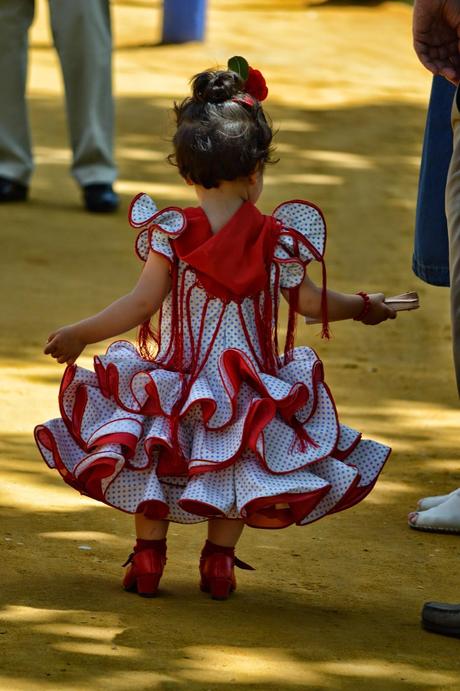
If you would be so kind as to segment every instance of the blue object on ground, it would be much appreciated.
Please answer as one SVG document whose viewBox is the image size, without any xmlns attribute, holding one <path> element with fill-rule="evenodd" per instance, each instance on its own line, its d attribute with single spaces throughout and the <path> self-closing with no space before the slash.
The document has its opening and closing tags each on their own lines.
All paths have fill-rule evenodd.
<svg viewBox="0 0 460 691">
<path fill-rule="evenodd" d="M 162 33 L 162 43 L 167 43 L 172 44 L 193 41 L 202 41 L 205 33 L 206 17 L 206 0 L 164 0 L 163 28 Z"/>
<path fill-rule="evenodd" d="M 449 286 L 449 255 L 447 223 L 445 213 L 445 187 L 453 147 L 451 123 L 451 110 L 456 88 L 442 77 L 434 76 L 426 124 L 420 173 L 417 204 L 414 250 L 412 266 L 414 273 L 425 282 L 439 286 Z"/>
</svg>

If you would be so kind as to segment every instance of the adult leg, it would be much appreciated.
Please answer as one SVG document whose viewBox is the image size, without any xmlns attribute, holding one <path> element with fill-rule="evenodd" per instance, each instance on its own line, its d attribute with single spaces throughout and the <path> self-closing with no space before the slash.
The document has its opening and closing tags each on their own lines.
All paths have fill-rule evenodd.
<svg viewBox="0 0 460 691">
<path fill-rule="evenodd" d="M 446 212 L 448 224 L 449 237 L 451 298 L 451 315 L 454 361 L 458 390 L 460 395 L 460 99 L 459 90 L 457 90 L 452 107 L 453 151 L 448 176 L 446 191 Z"/>
<path fill-rule="evenodd" d="M 113 139 L 114 121 L 112 91 L 110 7 L 108 0 L 50 0 L 51 23 L 54 42 L 61 64 L 65 88 L 68 119 L 73 157 L 72 173 L 82 187 L 99 183 L 113 183 L 117 174 L 113 158 Z"/>
<path fill-rule="evenodd" d="M 33 168 L 29 128 L 25 97 L 27 70 L 28 32 L 34 16 L 34 0 L 0 0 L 0 170 L 0 176 L 27 186 Z"/>
<path fill-rule="evenodd" d="M 452 110 L 453 150 L 447 178 L 445 205 L 449 238 L 449 260 L 451 308 L 454 360 L 458 389 L 460 394 L 460 99 L 458 89 L 453 102 Z M 460 533 L 460 494 L 454 490 L 444 502 L 425 511 L 409 513 L 409 525 L 416 529 L 431 531 L 443 531 Z"/>
<path fill-rule="evenodd" d="M 412 265 L 415 274 L 424 281 L 432 285 L 449 286 L 449 276 L 448 235 L 445 208 L 445 189 L 449 165 L 452 153 L 452 132 L 450 124 L 450 115 L 455 92 L 455 87 L 443 78 L 436 75 L 433 79 L 425 130 L 418 190 L 413 260 Z"/>
</svg>

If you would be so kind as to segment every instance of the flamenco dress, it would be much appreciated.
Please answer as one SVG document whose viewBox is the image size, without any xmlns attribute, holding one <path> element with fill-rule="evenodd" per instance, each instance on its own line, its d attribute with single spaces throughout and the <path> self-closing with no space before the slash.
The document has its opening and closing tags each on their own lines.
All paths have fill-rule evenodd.
<svg viewBox="0 0 460 691">
<path fill-rule="evenodd" d="M 371 491 L 391 450 L 385 445 L 361 438 L 361 434 L 340 422 L 331 392 L 324 380 L 322 363 L 311 347 L 293 347 L 296 299 L 308 263 L 323 260 L 327 230 L 321 212 L 310 203 L 295 200 L 283 203 L 270 215 L 264 215 L 246 201 L 219 232 L 214 235 L 203 209 L 170 207 L 159 212 L 148 195 L 140 194 L 132 201 L 129 223 L 139 230 L 136 242 L 137 255 L 145 261 L 152 250 L 168 259 L 172 285 L 160 311 L 155 355 L 124 340 L 113 342 L 105 354 L 94 357 L 94 372 L 75 365 L 66 368 L 59 393 L 60 417 L 36 426 L 36 443 L 47 465 L 59 472 L 65 482 L 83 494 L 127 513 L 143 512 L 147 518 L 192 523 L 218 517 L 238 518 L 254 528 L 283 528 L 293 524 L 302 526 L 357 504 Z M 290 300 L 285 353 L 278 353 L 277 326 L 281 290 Z M 150 323 L 141 328 L 142 344 L 154 333 Z"/>
</svg>

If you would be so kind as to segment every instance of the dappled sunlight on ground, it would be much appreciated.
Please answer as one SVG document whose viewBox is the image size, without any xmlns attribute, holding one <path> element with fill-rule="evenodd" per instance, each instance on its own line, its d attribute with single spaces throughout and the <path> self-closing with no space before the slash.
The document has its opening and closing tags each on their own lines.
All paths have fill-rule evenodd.
<svg viewBox="0 0 460 691">
<path fill-rule="evenodd" d="M 292 653 L 288 653 L 275 648 L 260 648 L 248 650 L 237 648 L 208 647 L 204 649 L 197 647 L 190 647 L 185 650 L 187 659 L 178 661 L 179 673 L 183 678 L 198 682 L 219 683 L 276 684 L 284 688 L 292 686 L 329 686 L 328 682 L 322 679 L 322 675 L 312 670 L 310 664 L 296 661 Z"/>
<path fill-rule="evenodd" d="M 126 541 L 113 534 L 95 531 L 55 531 L 51 532 L 40 533 L 40 537 L 61 540 L 71 540 L 85 543 L 87 545 L 92 542 L 101 543 L 105 543 L 113 545 L 121 545 L 125 546 Z"/>
<path fill-rule="evenodd" d="M 157 198 L 160 196 L 165 196 L 173 198 L 175 196 L 180 198 L 189 202 L 194 202 L 196 198 L 192 190 L 188 191 L 184 189 L 180 181 L 175 184 L 169 184 L 150 182 L 142 183 L 142 191 Z M 121 178 L 117 187 L 120 193 L 134 195 L 139 193 L 139 181 L 123 179 Z"/>
<path fill-rule="evenodd" d="M 457 678 L 456 674 L 440 674 L 436 671 L 420 671 L 414 666 L 387 662 L 377 659 L 370 660 L 362 659 L 351 660 L 347 662 L 303 662 L 296 659 L 296 652 L 302 655 L 302 651 L 295 650 L 291 653 L 274 648 L 267 648 L 247 650 L 241 649 L 224 649 L 218 647 L 203 650 L 202 648 L 189 648 L 185 651 L 190 658 L 179 663 L 182 668 L 180 675 L 191 680 L 213 683 L 232 682 L 259 684 L 274 684 L 282 688 L 293 686 L 327 688 L 336 688 L 337 679 L 357 678 L 366 679 L 370 685 L 373 680 L 392 682 L 405 681 L 417 688 L 417 685 L 436 686 L 455 683 Z"/>
<path fill-rule="evenodd" d="M 99 611 L 96 618 L 91 610 L 61 609 L 42 609 L 12 605 L 0 612 L 1 626 L 19 627 L 27 624 L 27 643 L 45 643 L 56 663 L 44 677 L 36 680 L 36 689 L 55 688 L 57 674 L 66 672 L 65 689 L 88 689 L 74 678 L 73 670 L 79 659 L 84 659 L 91 676 L 91 688 L 112 689 L 129 689 L 131 683 L 136 683 L 136 688 L 143 689 L 187 687 L 191 689 L 210 688 L 216 689 L 257 687 L 279 689 L 291 688 L 334 689 L 372 688 L 381 691 L 388 689 L 455 689 L 458 679 L 457 671 L 451 667 L 439 668 L 421 663 L 421 659 L 407 664 L 400 658 L 389 660 L 384 655 L 364 656 L 358 652 L 341 659 L 328 653 L 323 641 L 319 643 L 312 639 L 306 647 L 301 644 L 305 636 L 300 629 L 296 640 L 289 648 L 273 645 L 222 643 L 206 643 L 201 640 L 205 623 L 194 631 L 195 643 L 185 643 L 183 633 L 177 632 L 176 637 L 182 642 L 168 650 L 166 640 L 160 641 L 155 632 L 154 618 L 144 626 L 145 639 L 130 645 L 138 627 L 131 616 L 115 615 L 107 611 Z M 354 623 L 357 636 L 356 651 L 361 649 L 365 642 L 360 640 L 359 625 L 370 612 L 360 612 L 348 618 L 341 609 L 330 609 L 322 613 L 326 624 L 347 628 Z M 27 678 L 16 675 L 9 678 L 15 690 L 33 688 Z M 317 626 L 319 612 L 312 608 L 301 613 L 312 618 L 311 624 L 306 619 L 303 627 Z M 242 639 L 255 631 L 249 621 Z M 218 612 L 214 623 L 219 624 L 227 619 Z M 455 641 L 447 641 L 446 645 L 453 653 Z M 167 654 L 167 668 L 160 661 Z M 158 658 L 152 669 L 152 656 Z M 286 614 L 289 622 L 290 612 L 288 606 Z M 268 607 L 267 617 L 273 614 Z M 8 679 L 0 676 L 0 683 Z M 104 674 L 99 668 L 104 664 Z"/>
</svg>

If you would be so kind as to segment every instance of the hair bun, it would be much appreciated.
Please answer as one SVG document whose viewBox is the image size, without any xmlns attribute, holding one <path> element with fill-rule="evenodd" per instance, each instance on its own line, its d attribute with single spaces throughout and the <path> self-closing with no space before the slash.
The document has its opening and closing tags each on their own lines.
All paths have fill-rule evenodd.
<svg viewBox="0 0 460 691">
<path fill-rule="evenodd" d="M 243 85 L 241 78 L 235 72 L 229 71 L 208 71 L 196 75 L 193 80 L 192 87 L 193 99 L 198 102 L 218 104 L 230 99 L 237 94 L 241 92 Z"/>
</svg>

